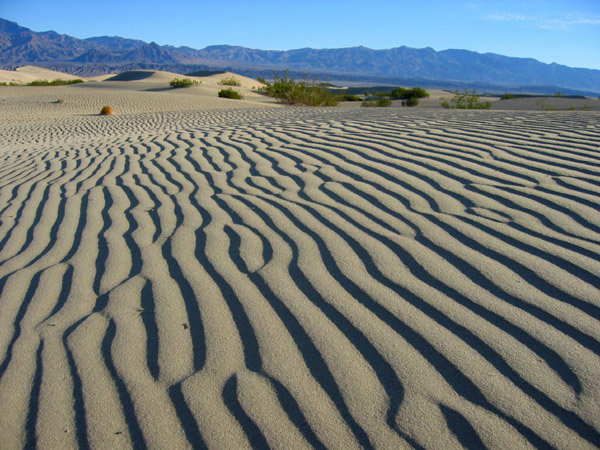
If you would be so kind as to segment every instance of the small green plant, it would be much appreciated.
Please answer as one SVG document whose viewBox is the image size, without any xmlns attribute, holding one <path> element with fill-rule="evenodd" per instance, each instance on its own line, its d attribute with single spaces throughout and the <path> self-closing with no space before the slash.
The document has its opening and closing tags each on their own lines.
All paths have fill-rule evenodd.
<svg viewBox="0 0 600 450">
<path fill-rule="evenodd" d="M 267 82 L 264 78 L 259 76 L 258 78 L 257 76 L 257 81 L 263 84 L 264 85 L 268 84 L 267 83 Z"/>
<path fill-rule="evenodd" d="M 235 90 L 231 88 L 227 88 L 229 89 L 222 89 L 218 92 L 218 96 L 222 98 L 236 99 L 239 100 L 243 99 L 243 98 L 242 94 Z"/>
<path fill-rule="evenodd" d="M 193 85 L 197 85 L 201 83 L 199 81 L 193 80 L 189 78 L 184 78 L 180 79 L 176 78 L 169 82 L 169 85 L 173 88 L 179 88 L 190 87 Z"/>
<path fill-rule="evenodd" d="M 382 97 L 377 99 L 371 100 L 366 100 L 360 105 L 363 107 L 388 107 L 392 105 L 392 101 L 388 98 L 386 97 Z"/>
<path fill-rule="evenodd" d="M 445 108 L 452 109 L 491 109 L 491 102 L 480 102 L 480 95 L 476 93 L 475 89 L 471 94 L 466 88 L 462 94 L 459 90 L 454 91 L 454 97 L 448 101 L 444 98 L 441 99 L 441 106 Z"/>
<path fill-rule="evenodd" d="M 364 100 L 360 96 L 353 94 L 340 94 L 338 97 L 339 101 L 351 101 L 349 102 L 356 101 L 360 101 Z"/>
<path fill-rule="evenodd" d="M 411 97 L 405 100 L 402 100 L 402 106 L 410 107 L 414 107 L 418 106 L 419 102 L 419 98 L 417 97 Z"/>
<path fill-rule="evenodd" d="M 504 100 L 515 99 L 517 98 L 515 94 L 510 93 L 506 93 L 500 97 L 500 100 Z"/>
<path fill-rule="evenodd" d="M 0 82 L 0 86 L 8 86 L 8 83 L 4 82 Z"/>
<path fill-rule="evenodd" d="M 557 109 L 549 104 L 547 99 L 543 98 L 544 99 L 540 99 L 537 101 L 537 105 L 544 111 L 554 111 Z"/>
<path fill-rule="evenodd" d="M 232 76 L 229 77 L 221 79 L 218 83 L 219 85 L 230 86 L 241 86 L 241 83 Z"/>
</svg>

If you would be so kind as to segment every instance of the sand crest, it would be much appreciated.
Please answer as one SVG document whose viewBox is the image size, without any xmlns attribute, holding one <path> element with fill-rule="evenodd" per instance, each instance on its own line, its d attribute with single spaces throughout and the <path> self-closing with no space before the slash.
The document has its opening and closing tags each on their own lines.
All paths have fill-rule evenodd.
<svg viewBox="0 0 600 450">
<path fill-rule="evenodd" d="M 262 100 L 228 101 L 196 92 L 125 90 L 107 80 L 92 87 L 69 87 L 43 92 L 6 87 L 0 109 L 0 209 L 0 439 L 1 448 L 249 448 L 593 448 L 600 445 L 600 118 L 597 112 L 520 112 L 410 109 L 281 108 Z M 98 117 L 101 105 L 110 103 L 117 115 Z M 63 104 L 51 103 L 60 94 Z"/>
</svg>

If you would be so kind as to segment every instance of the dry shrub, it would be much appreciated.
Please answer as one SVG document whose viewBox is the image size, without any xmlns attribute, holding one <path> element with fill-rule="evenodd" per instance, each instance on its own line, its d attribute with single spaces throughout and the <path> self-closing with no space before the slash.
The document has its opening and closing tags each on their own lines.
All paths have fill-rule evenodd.
<svg viewBox="0 0 600 450">
<path fill-rule="evenodd" d="M 103 106 L 100 112 L 101 115 L 112 115 L 114 114 L 114 110 L 109 106 Z"/>
</svg>

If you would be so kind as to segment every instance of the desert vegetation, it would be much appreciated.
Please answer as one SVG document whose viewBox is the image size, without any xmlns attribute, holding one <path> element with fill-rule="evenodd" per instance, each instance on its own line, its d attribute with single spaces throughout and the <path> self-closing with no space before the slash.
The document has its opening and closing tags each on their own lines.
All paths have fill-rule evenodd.
<svg viewBox="0 0 600 450">
<path fill-rule="evenodd" d="M 463 94 L 458 90 L 454 91 L 454 97 L 449 101 L 444 98 L 443 97 L 441 103 L 442 107 L 450 109 L 491 109 L 491 102 L 480 102 L 480 96 L 474 89 L 471 94 L 468 89 L 465 89 Z"/>
<path fill-rule="evenodd" d="M 387 97 L 381 97 L 379 98 L 371 99 L 363 101 L 364 102 L 360 105 L 363 107 L 388 107 L 392 105 L 392 100 Z"/>
<path fill-rule="evenodd" d="M 232 76 L 221 79 L 218 83 L 219 85 L 230 86 L 241 86 L 241 84 L 236 78 Z"/>
<path fill-rule="evenodd" d="M 338 100 L 343 102 L 346 101 L 352 102 L 357 101 L 361 101 L 364 99 L 358 95 L 354 94 L 339 94 L 338 96 Z"/>
<path fill-rule="evenodd" d="M 233 88 L 230 88 L 226 89 L 222 89 L 218 92 L 218 96 L 222 98 L 226 98 L 239 100 L 243 99 L 243 95 L 239 92 L 233 89 Z"/>
<path fill-rule="evenodd" d="M 75 84 L 84 83 L 84 80 L 80 79 L 64 80 L 60 79 L 56 79 L 51 81 L 45 80 L 35 80 L 27 83 L 11 82 L 8 83 L 4 82 L 0 83 L 0 86 L 57 86 L 70 85 Z"/>
<path fill-rule="evenodd" d="M 181 79 L 175 78 L 169 82 L 169 85 L 173 88 L 179 88 L 190 87 L 193 85 L 197 85 L 201 83 L 199 81 L 193 80 L 189 78 L 183 78 Z"/>
<path fill-rule="evenodd" d="M 289 76 L 289 72 L 286 71 L 283 77 L 279 77 L 277 73 L 274 74 L 274 80 L 272 84 L 268 82 L 258 90 L 271 97 L 276 98 L 279 102 L 287 104 L 300 104 L 308 106 L 337 106 L 339 101 L 337 97 L 329 91 L 319 79 L 309 80 L 305 78 L 301 81 L 297 81 L 293 78 Z"/>
<path fill-rule="evenodd" d="M 397 87 L 391 92 L 390 96 L 395 99 L 399 99 L 406 100 L 413 98 L 419 99 L 421 98 L 425 98 L 429 97 L 429 92 L 428 94 L 424 88 L 418 87 L 409 88 Z"/>
</svg>

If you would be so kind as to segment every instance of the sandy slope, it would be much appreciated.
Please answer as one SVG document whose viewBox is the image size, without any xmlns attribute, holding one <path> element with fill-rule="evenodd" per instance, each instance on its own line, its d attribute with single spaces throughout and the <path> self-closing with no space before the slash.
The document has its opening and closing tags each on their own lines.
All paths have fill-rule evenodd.
<svg viewBox="0 0 600 450">
<path fill-rule="evenodd" d="M 593 112 L 524 112 L 369 109 L 241 108 L 252 104 L 224 102 L 190 94 L 204 110 L 187 110 L 189 97 L 102 87 L 62 90 L 65 104 L 48 104 L 54 92 L 19 98 L 18 91 L 2 100 L 0 112 L 11 119 L 0 125 L 0 448 L 58 448 L 205 448 L 486 448 L 591 448 L 600 445 L 600 116 Z M 110 117 L 86 116 L 106 94 L 122 113 Z"/>
</svg>

